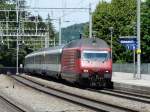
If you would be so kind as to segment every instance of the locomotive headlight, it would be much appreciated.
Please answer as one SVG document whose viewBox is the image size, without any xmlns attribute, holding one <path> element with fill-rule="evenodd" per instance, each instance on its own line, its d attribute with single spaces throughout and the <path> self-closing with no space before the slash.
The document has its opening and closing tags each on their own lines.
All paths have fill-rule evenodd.
<svg viewBox="0 0 150 112">
<path fill-rule="evenodd" d="M 83 72 L 88 72 L 88 70 L 84 69 Z"/>
<path fill-rule="evenodd" d="M 107 71 L 109 70 L 105 71 L 107 73 L 110 71 Z"/>
</svg>

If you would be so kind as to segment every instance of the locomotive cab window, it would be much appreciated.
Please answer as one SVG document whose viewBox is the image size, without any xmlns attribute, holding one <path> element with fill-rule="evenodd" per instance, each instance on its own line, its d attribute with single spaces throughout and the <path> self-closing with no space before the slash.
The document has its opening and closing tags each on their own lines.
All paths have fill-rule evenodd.
<svg viewBox="0 0 150 112">
<path fill-rule="evenodd" d="M 82 54 L 82 59 L 85 60 L 90 60 L 103 61 L 107 61 L 105 60 L 109 59 L 110 55 L 108 51 L 83 51 Z"/>
</svg>

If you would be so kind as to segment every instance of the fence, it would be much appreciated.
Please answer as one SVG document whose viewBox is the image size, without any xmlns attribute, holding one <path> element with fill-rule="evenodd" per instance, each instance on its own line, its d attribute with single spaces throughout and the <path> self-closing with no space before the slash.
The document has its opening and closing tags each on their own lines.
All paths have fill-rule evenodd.
<svg viewBox="0 0 150 112">
<path fill-rule="evenodd" d="M 0 74 L 16 74 L 16 67 L 3 67 L 1 68 L 0 69 Z M 18 68 L 19 73 L 23 73 L 23 68 Z"/>
<path fill-rule="evenodd" d="M 134 64 L 130 63 L 132 64 L 113 64 L 113 72 L 118 72 L 133 73 L 134 71 Z M 14 74 L 16 73 L 16 67 L 4 67 L 0 68 L 0 74 L 5 74 L 9 73 Z M 141 64 L 141 73 L 144 74 L 150 74 L 150 63 L 146 64 Z M 19 73 L 23 73 L 23 68 L 19 68 L 18 71 L 19 69 Z M 137 69 L 137 66 L 135 66 L 135 73 Z"/>
<path fill-rule="evenodd" d="M 113 72 L 123 72 L 130 73 L 134 73 L 134 64 L 130 63 L 132 64 L 113 64 Z M 150 63 L 146 63 L 148 64 L 141 64 L 141 74 L 150 74 Z M 135 67 L 135 73 L 137 70 L 137 64 Z"/>
</svg>

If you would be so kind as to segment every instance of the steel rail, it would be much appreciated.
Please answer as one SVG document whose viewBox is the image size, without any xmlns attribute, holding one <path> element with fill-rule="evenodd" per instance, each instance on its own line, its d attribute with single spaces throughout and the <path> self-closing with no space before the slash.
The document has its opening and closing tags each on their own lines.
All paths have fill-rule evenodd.
<svg viewBox="0 0 150 112">
<path fill-rule="evenodd" d="M 137 94 L 137 97 L 135 93 L 135 95 L 133 94 L 128 93 L 128 94 L 125 92 L 114 91 L 108 90 L 96 90 L 88 89 L 88 90 L 99 93 L 104 94 L 105 94 L 117 97 L 124 98 L 129 100 L 136 101 L 144 103 L 146 103 L 150 104 L 150 99 L 149 101 L 150 97 L 146 96 L 144 96 Z"/>
<path fill-rule="evenodd" d="M 136 85 L 133 85 L 133 88 L 129 88 L 125 86 L 127 85 L 128 87 L 128 84 L 125 84 L 125 85 L 121 87 L 117 85 L 119 83 L 116 83 L 115 86 L 116 90 L 119 90 L 131 92 L 133 93 L 134 92 L 141 94 L 145 93 L 143 94 L 146 95 L 150 95 L 150 91 L 148 89 L 148 87 L 146 87 L 147 89 L 148 90 L 144 89 L 145 90 L 137 88 L 136 89 Z M 135 87 L 135 88 L 134 89 L 134 87 Z"/>
<path fill-rule="evenodd" d="M 63 91 L 50 87 L 47 85 L 42 84 L 33 80 L 26 78 L 22 76 L 20 76 L 16 75 L 18 76 L 13 76 L 14 79 L 19 82 L 25 85 L 30 87 L 47 94 L 52 95 L 59 98 L 66 100 L 70 102 L 74 102 L 73 103 L 81 105 L 93 110 L 107 112 L 138 112 L 138 110 L 130 109 L 129 108 L 116 105 L 100 101 L 85 97 L 84 97 L 80 95 L 73 94 L 65 91 Z"/>
<path fill-rule="evenodd" d="M 13 103 L 2 96 L 0 94 L 0 100 L 4 101 L 5 103 L 14 109 L 18 112 L 27 112 L 21 108 Z"/>
<path fill-rule="evenodd" d="M 106 90 L 108 91 L 115 92 L 123 94 L 132 95 L 130 96 L 135 96 L 143 98 L 150 99 L 150 95 L 143 94 L 130 92 L 121 90 L 107 89 Z"/>
</svg>

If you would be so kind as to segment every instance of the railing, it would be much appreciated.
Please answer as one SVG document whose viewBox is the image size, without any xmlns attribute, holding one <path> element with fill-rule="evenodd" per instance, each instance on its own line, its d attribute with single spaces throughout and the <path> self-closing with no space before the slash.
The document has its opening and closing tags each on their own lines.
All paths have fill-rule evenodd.
<svg viewBox="0 0 150 112">
<path fill-rule="evenodd" d="M 121 72 L 130 73 L 134 73 L 134 64 L 130 63 L 131 64 L 127 63 L 129 64 L 113 64 L 113 72 Z M 141 64 L 141 74 L 150 74 L 150 63 L 144 63 L 146 64 Z M 135 68 L 135 72 L 136 74 L 137 67 L 136 65 Z"/>
</svg>

